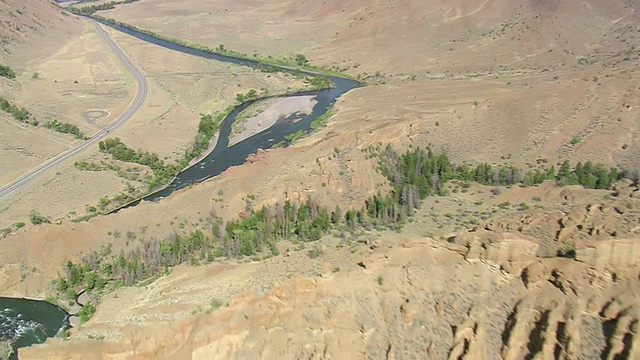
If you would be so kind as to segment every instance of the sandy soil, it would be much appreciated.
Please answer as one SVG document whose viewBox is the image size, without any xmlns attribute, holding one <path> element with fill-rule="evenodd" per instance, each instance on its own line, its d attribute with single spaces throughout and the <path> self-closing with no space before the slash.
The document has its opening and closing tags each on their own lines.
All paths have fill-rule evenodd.
<svg viewBox="0 0 640 360">
<path fill-rule="evenodd" d="M 434 240 L 420 233 L 426 229 L 420 219 L 461 207 L 444 203 L 430 209 L 424 206 L 401 233 L 387 231 L 348 235 L 346 239 L 324 237 L 319 244 L 323 253 L 318 259 L 309 258 L 307 251 L 315 244 L 307 244 L 306 250 L 292 251 L 300 245 L 285 243 L 278 244 L 284 254 L 267 260 L 241 263 L 232 261 L 197 267 L 182 266 L 173 270 L 171 274 L 143 287 L 124 288 L 104 297 L 96 315 L 68 340 L 51 339 L 44 345 L 20 350 L 21 358 L 85 358 L 97 353 L 125 359 L 135 353 L 137 358 L 299 358 L 321 353 L 330 358 L 378 357 L 387 353 L 414 358 L 429 353 L 431 358 L 446 359 L 452 353 L 465 359 L 494 359 L 497 353 L 506 359 L 518 359 L 537 352 L 542 359 L 553 358 L 554 350 L 566 353 L 569 358 L 593 358 L 601 354 L 618 354 L 636 349 L 638 339 L 627 325 L 637 320 L 638 299 L 625 288 L 637 288 L 639 268 L 634 254 L 640 251 L 636 238 L 629 239 L 623 225 L 616 240 L 603 233 L 598 237 L 574 238 L 579 261 L 538 255 L 544 246 L 539 240 L 508 226 L 514 222 L 513 212 L 505 224 L 495 219 L 490 230 L 481 226 L 450 239 Z M 531 194 L 542 195 L 538 206 L 522 211 L 523 225 L 544 228 L 550 208 L 561 206 L 571 219 L 581 219 L 582 201 L 596 198 L 602 204 L 591 203 L 591 208 L 601 209 L 586 214 L 583 224 L 587 229 L 589 219 L 612 218 L 607 208 L 619 200 L 606 200 L 605 191 L 590 192 L 577 187 L 564 189 L 545 184 L 538 189 L 510 189 L 499 195 L 490 195 L 481 187 L 473 187 L 460 198 L 470 201 L 487 198 L 487 210 L 506 200 L 528 199 Z M 638 202 L 637 189 L 624 184 L 619 190 L 620 197 Z M 541 346 L 526 346 L 536 337 L 539 326 L 548 329 L 539 339 Z M 604 334 L 602 325 L 613 320 L 610 335 Z M 212 299 L 223 305 L 212 308 Z M 567 231 L 575 226 L 565 221 Z M 563 205 L 567 197 L 572 205 Z"/>
<path fill-rule="evenodd" d="M 126 242 L 107 233 L 133 231 L 140 239 L 163 238 L 173 232 L 208 226 L 207 219 L 214 213 L 230 220 L 248 206 L 303 199 L 310 195 L 328 206 L 359 207 L 369 194 L 388 189 L 384 178 L 372 170 L 377 164 L 361 150 L 387 142 L 398 148 L 429 144 L 458 160 L 514 163 L 524 167 L 539 160 L 589 160 L 638 166 L 640 105 L 637 94 L 638 51 L 638 9 L 626 2 L 463 1 L 343 2 L 284 1 L 264 3 L 146 0 L 109 12 L 110 16 L 163 33 L 210 45 L 274 55 L 303 53 L 314 62 L 354 73 L 370 85 L 344 95 L 325 127 L 288 148 L 263 151 L 217 177 L 175 193 L 166 199 L 84 222 L 23 228 L 0 242 L 0 294 L 44 295 L 64 261 L 105 243 L 126 248 Z M 93 320 L 69 341 L 50 340 L 49 345 L 23 350 L 23 357 L 85 357 L 113 353 L 150 358 L 200 356 L 204 351 L 225 358 L 242 349 L 238 356 L 252 357 L 317 356 L 419 357 L 430 351 L 434 358 L 524 358 L 528 354 L 551 359 L 557 350 L 567 358 L 595 358 L 628 352 L 628 358 L 640 357 L 637 332 L 638 280 L 637 188 L 607 192 L 547 186 L 505 190 L 493 198 L 488 188 L 475 188 L 441 199 L 431 199 L 401 234 L 387 233 L 360 239 L 367 244 L 337 248 L 338 239 L 324 239 L 325 257 L 312 261 L 303 251 L 252 264 L 219 264 L 197 268 L 181 267 L 145 289 L 123 289 L 116 299 L 106 297 Z M 559 245 L 575 244 L 579 261 L 547 258 Z M 179 102 L 188 103 L 195 78 L 207 78 L 197 73 L 173 91 Z M 68 211 L 63 198 L 53 203 L 34 189 L 30 201 L 42 201 L 54 214 Z M 139 140 L 146 125 L 134 122 L 122 135 Z M 253 87 L 228 85 L 219 98 L 231 102 L 235 93 Z M 231 301 L 228 307 L 206 314 L 211 298 Z M 138 62 L 164 65 L 147 54 L 154 49 L 146 48 Z M 0 218 L 9 223 L 23 218 L 4 212 Z M 200 99 L 191 103 L 209 107 L 216 101 Z M 33 265 L 39 270 L 34 275 L 24 271 Z M 158 108 L 171 102 L 156 99 Z"/>
<path fill-rule="evenodd" d="M 296 96 L 284 98 L 267 105 L 263 111 L 256 116 L 243 120 L 243 130 L 233 135 L 230 139 L 229 146 L 232 146 L 246 139 L 267 129 L 272 126 L 278 121 L 293 115 L 300 116 L 310 114 L 317 102 L 313 96 Z"/>
</svg>

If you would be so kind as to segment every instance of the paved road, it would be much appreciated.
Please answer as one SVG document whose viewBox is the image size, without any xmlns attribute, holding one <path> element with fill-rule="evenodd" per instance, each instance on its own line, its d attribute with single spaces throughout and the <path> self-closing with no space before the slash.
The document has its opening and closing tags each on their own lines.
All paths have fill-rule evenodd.
<svg viewBox="0 0 640 360">
<path fill-rule="evenodd" d="M 94 26 L 96 31 L 103 39 L 120 60 L 122 64 L 135 79 L 137 83 L 138 90 L 136 95 L 129 107 L 113 122 L 107 126 L 87 141 L 56 156 L 50 160 L 25 174 L 0 190 L 0 201 L 8 199 L 10 196 L 19 191 L 44 173 L 95 144 L 129 120 L 139 109 L 146 98 L 148 93 L 148 85 L 145 78 L 142 74 L 118 47 L 99 24 L 92 20 L 88 19 Z"/>
</svg>

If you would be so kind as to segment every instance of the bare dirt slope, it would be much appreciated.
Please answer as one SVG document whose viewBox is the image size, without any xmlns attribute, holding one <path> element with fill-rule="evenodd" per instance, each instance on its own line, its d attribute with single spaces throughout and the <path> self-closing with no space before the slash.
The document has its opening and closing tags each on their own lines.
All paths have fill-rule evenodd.
<svg viewBox="0 0 640 360">
<path fill-rule="evenodd" d="M 141 288 L 121 289 L 103 298 L 96 315 L 68 340 L 53 339 L 43 345 L 20 350 L 21 358 L 83 359 L 95 357 L 154 359 L 274 358 L 353 358 L 520 359 L 526 358 L 553 359 L 633 358 L 640 356 L 637 332 L 639 298 L 632 289 L 639 288 L 638 239 L 619 221 L 620 236 L 616 238 L 603 234 L 572 238 L 577 250 L 577 260 L 540 256 L 544 243 L 526 233 L 535 224 L 543 224 L 550 209 L 562 207 L 565 196 L 573 202 L 566 216 L 576 220 L 582 213 L 580 203 L 606 192 L 595 194 L 576 188 L 562 190 L 546 184 L 541 190 L 540 207 L 524 211 L 517 217 L 529 219 L 527 229 L 507 228 L 512 220 L 493 219 L 493 225 L 463 232 L 449 242 L 413 235 L 425 229 L 419 219 L 431 212 L 424 207 L 401 234 L 393 232 L 369 233 L 345 239 L 327 237 L 306 250 L 288 252 L 298 245 L 281 243 L 284 254 L 264 261 L 245 263 L 230 262 L 199 267 L 178 267 L 171 274 Z M 613 199 L 589 207 L 598 210 L 576 226 L 585 229 L 591 226 L 589 220 L 602 219 L 610 206 L 638 203 L 638 189 L 624 184 Z M 495 202 L 528 197 L 532 191 L 517 189 L 491 198 Z M 470 201 L 487 196 L 481 188 L 473 188 L 466 196 Z M 323 254 L 311 259 L 310 253 L 319 246 Z M 568 221 L 565 229 L 576 229 Z"/>
<path fill-rule="evenodd" d="M 503 156 L 521 164 L 539 159 L 590 158 L 609 163 L 637 164 L 638 146 L 637 135 L 639 108 L 636 84 L 639 40 L 637 35 L 638 13 L 637 4 L 627 1 L 600 2 L 596 1 L 554 3 L 546 1 L 394 1 L 324 1 L 222 2 L 147 0 L 101 14 L 153 30 L 215 47 L 219 44 L 248 53 L 256 52 L 277 56 L 289 56 L 303 52 L 314 63 L 346 71 L 377 85 L 354 91 L 353 97 L 345 97 L 345 106 L 354 109 L 348 115 L 350 132 L 362 129 L 369 139 L 385 139 L 390 128 L 412 127 L 412 137 L 422 142 L 430 142 L 461 159 L 500 161 Z"/>
<path fill-rule="evenodd" d="M 130 231 L 135 242 L 204 227 L 213 214 L 232 219 L 249 206 L 313 197 L 325 205 L 360 206 L 367 196 L 389 188 L 363 149 L 386 142 L 398 147 L 430 144 L 459 160 L 515 163 L 523 167 L 538 160 L 585 160 L 637 166 L 640 105 L 638 98 L 638 8 L 635 2 L 464 1 L 448 2 L 426 1 L 279 1 L 263 2 L 143 0 L 102 14 L 176 37 L 242 51 L 276 55 L 306 54 L 313 62 L 351 72 L 370 85 L 346 94 L 338 103 L 328 125 L 290 147 L 259 152 L 245 164 L 167 198 L 82 223 L 26 227 L 0 241 L 0 294 L 43 296 L 50 290 L 50 282 L 66 259 L 111 242 L 116 250 L 132 245 L 125 234 Z M 46 345 L 21 350 L 21 358 L 100 358 L 110 356 L 150 358 L 262 357 L 267 358 L 335 357 L 414 358 L 508 358 L 634 358 L 638 355 L 638 188 L 627 183 L 612 192 L 545 186 L 507 189 L 496 195 L 483 186 L 428 201 L 402 233 L 366 234 L 348 241 L 324 238 L 324 256 L 311 260 L 305 250 L 250 264 L 227 263 L 195 268 L 183 267 L 143 288 L 126 288 L 104 298 L 94 318 L 68 340 L 49 340 Z M 577 260 L 554 258 L 557 250 L 576 247 Z M 224 304 L 218 309 L 211 305 L 214 299 Z M 134 138 L 134 124 L 128 133 Z"/>
</svg>

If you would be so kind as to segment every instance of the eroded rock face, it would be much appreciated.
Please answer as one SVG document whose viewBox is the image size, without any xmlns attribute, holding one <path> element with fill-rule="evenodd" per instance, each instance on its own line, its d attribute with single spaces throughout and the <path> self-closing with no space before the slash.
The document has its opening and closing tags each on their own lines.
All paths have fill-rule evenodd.
<svg viewBox="0 0 640 360">
<path fill-rule="evenodd" d="M 634 240 L 603 240 L 593 247 L 577 248 L 578 259 L 535 257 L 537 242 L 515 234 L 501 235 L 483 247 L 473 242 L 465 255 L 456 250 L 457 245 L 387 233 L 379 241 L 382 245 L 372 250 L 363 244 L 358 252 L 327 243 L 323 258 L 311 260 L 303 251 L 277 257 L 262 263 L 182 268 L 146 288 L 121 291 L 117 299 L 107 295 L 93 319 L 68 341 L 53 339 L 42 345 L 20 350 L 20 359 L 50 358 L 79 359 L 107 357 L 121 359 L 192 358 L 197 359 L 258 358 L 270 359 L 295 358 L 396 358 L 473 359 L 495 359 L 498 354 L 505 359 L 540 358 L 635 358 L 638 347 L 637 327 L 639 301 L 633 289 L 640 289 L 639 271 L 619 255 L 636 247 Z M 189 313 L 201 300 L 211 296 L 230 297 L 229 306 Z M 236 282 L 242 288 L 266 289 L 262 284 L 271 283 L 266 292 L 253 291 L 231 294 L 223 289 Z"/>
</svg>

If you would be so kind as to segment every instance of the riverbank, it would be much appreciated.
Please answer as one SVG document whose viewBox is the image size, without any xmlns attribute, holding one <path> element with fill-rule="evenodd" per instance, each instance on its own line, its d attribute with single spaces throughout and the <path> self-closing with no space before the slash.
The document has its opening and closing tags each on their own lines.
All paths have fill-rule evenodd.
<svg viewBox="0 0 640 360">
<path fill-rule="evenodd" d="M 219 140 L 220 130 L 218 129 L 212 137 L 209 142 L 207 148 L 203 150 L 201 154 L 190 160 L 188 164 L 180 171 L 186 170 L 192 167 L 205 158 L 210 155 L 217 145 Z M 171 183 L 172 179 L 169 183 Z"/>
<path fill-rule="evenodd" d="M 317 103 L 316 97 L 311 95 L 304 95 L 302 96 L 293 96 L 279 99 L 272 103 L 267 105 L 259 114 L 243 120 L 242 129 L 240 132 L 231 135 L 228 146 L 230 147 L 259 133 L 273 126 L 278 120 L 290 117 L 295 115 L 302 116 L 311 114 L 314 107 Z"/>
<path fill-rule="evenodd" d="M 103 24 L 109 26 L 126 33 L 130 31 L 152 37 L 172 44 L 224 58 L 232 58 L 242 62 L 246 65 L 264 68 L 270 68 L 292 72 L 300 72 L 312 76 L 322 75 L 330 77 L 338 77 L 344 79 L 355 81 L 357 79 L 353 76 L 336 70 L 314 66 L 305 61 L 301 63 L 291 58 L 278 58 L 256 54 L 251 55 L 227 49 L 223 46 L 212 48 L 204 45 L 165 35 L 124 22 L 94 14 L 90 15 L 76 13 L 76 15 L 90 18 Z"/>
<path fill-rule="evenodd" d="M 13 352 L 10 341 L 6 340 L 2 340 L 4 341 L 0 341 L 0 360 L 4 360 L 9 359 L 9 358 Z"/>
</svg>

